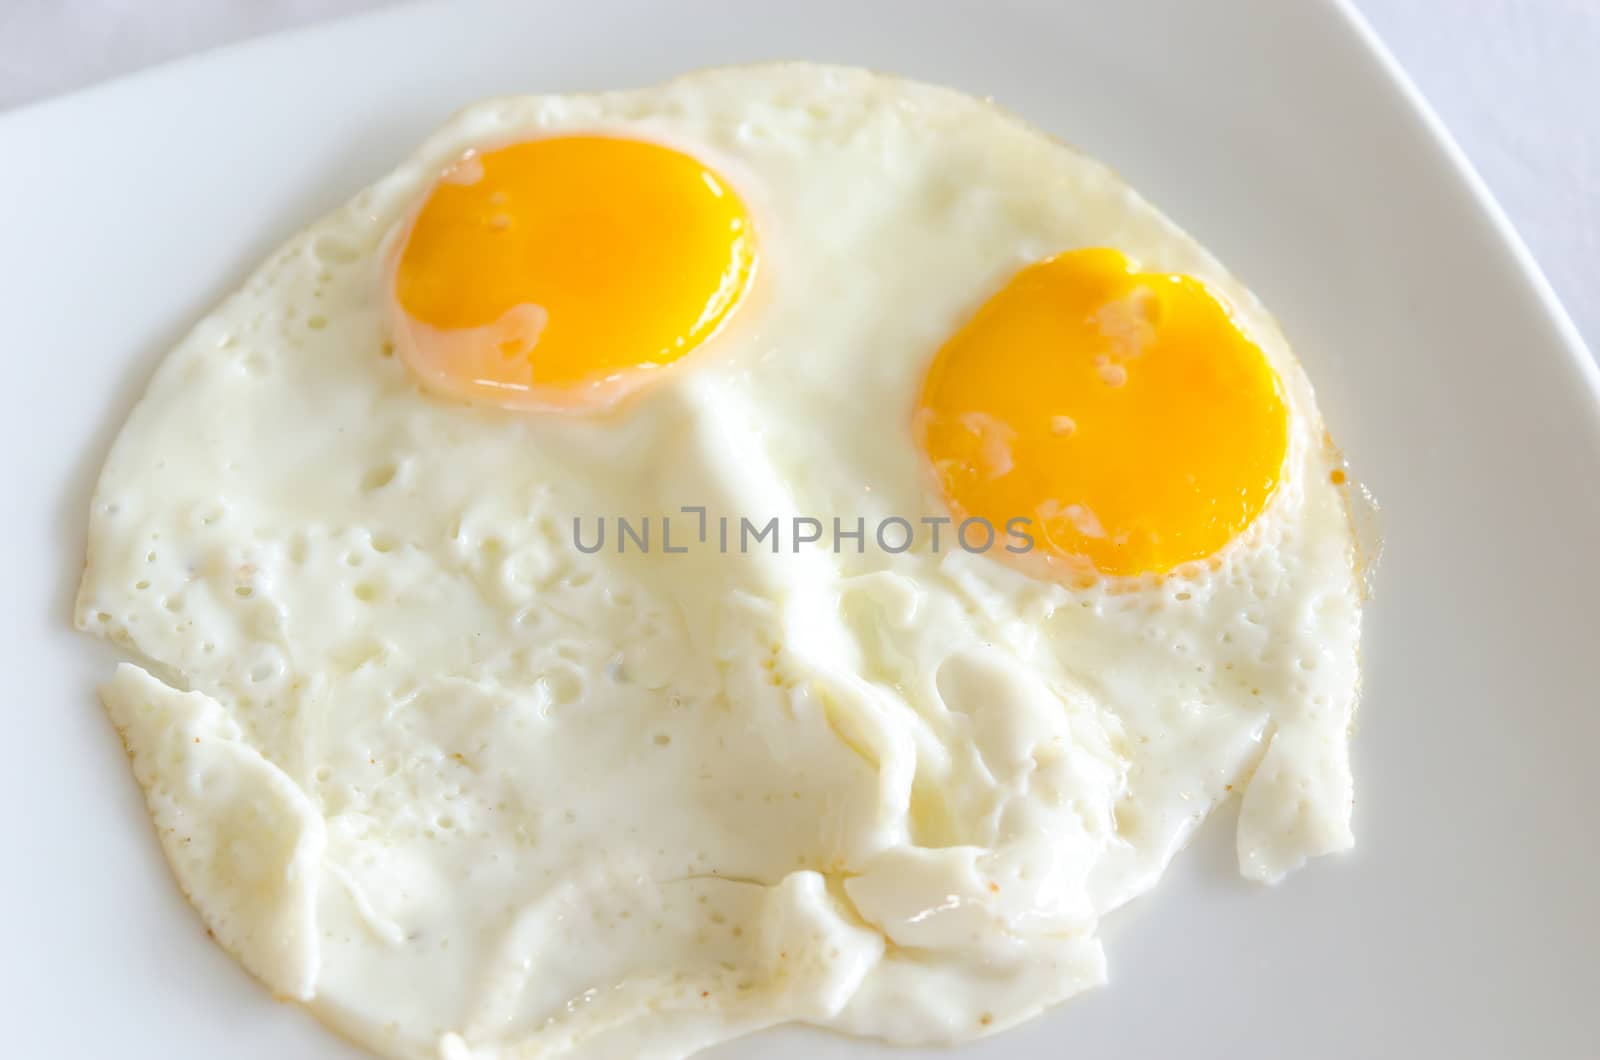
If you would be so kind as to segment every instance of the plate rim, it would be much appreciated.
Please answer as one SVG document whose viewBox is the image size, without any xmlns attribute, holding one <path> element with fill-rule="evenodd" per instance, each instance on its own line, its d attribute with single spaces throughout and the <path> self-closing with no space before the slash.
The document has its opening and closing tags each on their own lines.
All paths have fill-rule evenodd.
<svg viewBox="0 0 1600 1060">
<path fill-rule="evenodd" d="M 1577 377 L 1586 389 L 1587 399 L 1574 395 L 1573 408 L 1580 413 L 1584 438 L 1573 437 L 1572 444 L 1600 456 L 1600 365 L 1524 241 L 1454 138 L 1351 0 L 1324 0 L 1325 10 L 1342 16 L 1360 55 L 1352 55 L 1352 68 L 1368 62 L 1370 71 L 1385 77 L 1386 105 L 1413 121 L 1412 131 L 1429 140 L 1448 165 L 1424 178 L 1424 185 L 1450 190 L 1443 176 L 1447 172 L 1470 193 L 1460 199 L 1464 217 L 1474 208 L 1488 223 L 1481 246 L 1484 256 L 1506 254 L 1506 262 L 1517 266 L 1503 277 L 1505 297 L 1525 300 L 1529 323 L 1535 315 L 1545 317 L 1551 328 L 1531 345 L 1559 342 L 1577 363 Z M 72 107 L 92 106 L 141 82 L 190 77 L 191 71 L 227 66 L 240 54 L 286 46 L 352 23 L 393 19 L 421 9 L 442 9 L 452 6 L 447 0 L 412 0 L 392 6 L 286 29 L 173 59 L 138 71 L 0 113 L 0 142 L 36 121 L 54 121 Z M 1522 292 L 1513 289 L 1518 281 L 1529 285 Z M 1498 248 L 1488 236 L 1491 230 L 1498 238 Z M 1571 381 L 1571 375 L 1559 374 L 1554 377 Z M 1568 372 L 1551 365 L 1551 373 Z M 1521 275 L 1521 281 L 1511 279 L 1511 272 Z M 1391 97 L 1388 86 L 1398 90 Z"/>
<path fill-rule="evenodd" d="M 1366 16 L 1359 10 L 1354 0 L 1323 0 L 1343 18 L 1347 27 L 1420 125 L 1433 148 L 1442 156 L 1465 189 L 1525 281 L 1569 356 L 1589 394 L 1591 423 L 1600 442 L 1600 363 L 1515 225 L 1452 133 Z"/>
</svg>

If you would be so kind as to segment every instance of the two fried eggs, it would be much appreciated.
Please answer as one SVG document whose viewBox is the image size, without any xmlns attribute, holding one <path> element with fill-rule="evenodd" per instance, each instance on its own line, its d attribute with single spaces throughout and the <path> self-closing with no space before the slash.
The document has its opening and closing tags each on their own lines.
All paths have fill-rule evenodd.
<svg viewBox="0 0 1600 1060">
<path fill-rule="evenodd" d="M 395 1057 L 676 1056 L 774 1023 L 801 1021 L 896 1042 L 956 1042 L 1011 1025 L 1105 978 L 1097 920 L 1151 885 L 1209 810 L 1238 791 L 1240 870 L 1262 881 L 1351 842 L 1348 733 L 1356 696 L 1360 598 L 1338 464 L 1301 368 L 1259 303 L 1185 235 L 1103 168 L 985 104 L 950 91 L 850 70 L 791 64 L 700 73 L 648 91 L 498 100 L 466 110 L 394 173 L 291 241 L 169 355 L 112 449 L 95 497 L 78 622 L 137 654 L 103 689 L 179 882 L 220 942 L 267 985 L 378 1052 Z M 759 522 L 800 516 L 867 534 L 746 550 L 691 536 L 684 550 L 575 546 L 579 523 L 690 512 Z M 953 548 L 955 525 L 1027 526 L 1028 550 Z M 916 535 L 906 550 L 877 548 L 870 528 L 899 519 Z"/>
</svg>

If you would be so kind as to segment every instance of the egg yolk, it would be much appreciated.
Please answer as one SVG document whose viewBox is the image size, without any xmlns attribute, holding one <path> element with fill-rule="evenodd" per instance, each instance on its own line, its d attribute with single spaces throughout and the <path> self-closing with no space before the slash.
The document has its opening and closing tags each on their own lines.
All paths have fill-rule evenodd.
<svg viewBox="0 0 1600 1060">
<path fill-rule="evenodd" d="M 393 266 L 391 320 L 399 352 L 426 385 L 458 397 L 515 408 L 594 408 L 608 405 L 656 370 L 679 360 L 717 331 L 736 306 L 756 268 L 752 227 L 742 202 L 721 177 L 692 157 L 656 143 L 584 134 L 527 141 L 463 158 L 437 181 L 399 244 Z"/>
<path fill-rule="evenodd" d="M 1158 574 L 1217 552 L 1259 516 L 1280 481 L 1287 446 L 1287 411 L 1277 378 L 1263 355 L 1204 285 L 1192 277 L 1137 272 L 1120 252 L 1106 248 L 1067 252 L 1022 269 L 938 351 L 926 377 L 914 423 L 918 441 L 956 518 L 983 518 L 997 528 L 1022 517 L 1035 554 L 1075 572 L 1120 575 Z"/>
</svg>

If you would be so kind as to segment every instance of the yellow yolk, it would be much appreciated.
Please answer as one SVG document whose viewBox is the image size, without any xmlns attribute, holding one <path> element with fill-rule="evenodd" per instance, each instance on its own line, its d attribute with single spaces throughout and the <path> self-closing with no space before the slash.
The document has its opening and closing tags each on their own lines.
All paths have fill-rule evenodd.
<svg viewBox="0 0 1600 1060">
<path fill-rule="evenodd" d="M 1287 410 L 1274 373 L 1259 348 L 1242 333 L 1220 301 L 1192 277 L 1136 272 L 1117 250 L 1091 249 L 1062 254 L 1022 269 L 939 350 L 926 377 L 914 426 L 948 505 L 958 518 L 985 518 L 999 530 L 1012 518 L 1028 518 L 1036 552 L 1071 569 L 1117 575 L 1157 574 L 1216 553 L 1254 520 L 1274 493 L 1287 448 Z"/>
<path fill-rule="evenodd" d="M 391 318 L 400 352 L 426 385 L 461 398 L 520 408 L 591 408 L 607 405 L 658 369 L 682 358 L 716 331 L 734 308 L 753 274 L 755 256 L 751 226 L 742 202 L 717 174 L 686 154 L 650 142 L 586 135 L 527 141 L 461 159 L 433 187 L 400 245 L 394 265 Z"/>
</svg>

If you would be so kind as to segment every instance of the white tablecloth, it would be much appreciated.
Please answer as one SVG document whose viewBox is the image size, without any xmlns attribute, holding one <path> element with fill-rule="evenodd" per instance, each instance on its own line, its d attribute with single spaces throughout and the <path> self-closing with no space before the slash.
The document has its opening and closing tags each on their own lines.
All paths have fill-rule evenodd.
<svg viewBox="0 0 1600 1060">
<path fill-rule="evenodd" d="M 1518 227 L 1594 350 L 1600 354 L 1600 0 L 1356 0 L 1445 121 Z M 0 0 L 0 109 L 61 92 L 192 51 L 281 28 L 380 6 L 392 0 Z"/>
</svg>

